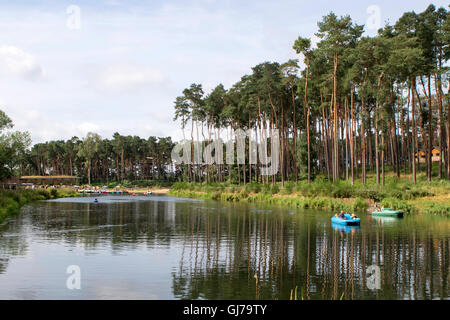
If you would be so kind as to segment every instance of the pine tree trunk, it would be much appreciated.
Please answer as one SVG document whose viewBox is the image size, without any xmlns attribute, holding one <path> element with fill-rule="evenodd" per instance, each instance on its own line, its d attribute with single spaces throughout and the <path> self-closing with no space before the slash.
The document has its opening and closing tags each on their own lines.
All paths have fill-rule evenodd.
<svg viewBox="0 0 450 320">
<path fill-rule="evenodd" d="M 438 113 L 439 121 L 438 119 L 439 126 L 438 124 L 439 136 L 439 162 L 438 179 L 442 179 L 442 175 L 443 163 L 442 159 L 444 154 L 443 149 L 443 131 L 442 104 L 442 98 L 441 81 L 440 76 L 437 75 L 439 74 L 435 74 L 435 89 L 438 102 L 438 106 L 439 108 Z"/>
<path fill-rule="evenodd" d="M 366 114 L 365 105 L 365 101 L 364 96 L 360 99 L 362 99 L 362 104 L 361 125 L 361 140 L 362 150 L 361 154 L 362 160 L 362 183 L 366 185 L 366 150 L 365 127 L 364 118 Z"/>
<path fill-rule="evenodd" d="M 333 99 L 334 121 L 334 160 L 333 181 L 337 181 L 340 175 L 339 172 L 339 150 L 338 145 L 339 147 L 338 134 L 338 117 L 337 94 L 337 78 L 338 60 L 338 56 L 339 55 L 335 54 L 334 61 L 333 84 Z"/>
<path fill-rule="evenodd" d="M 353 87 L 352 85 L 351 94 L 351 101 L 350 120 L 350 128 L 347 129 L 350 130 L 350 163 L 351 171 L 352 185 L 354 185 L 354 158 L 353 135 L 354 130 L 353 129 L 353 118 L 354 98 Z"/>
<path fill-rule="evenodd" d="M 428 131 L 428 153 L 427 157 L 428 163 L 427 178 L 428 182 L 431 182 L 432 178 L 432 155 L 433 143 L 432 122 L 432 107 L 431 86 L 431 77 L 432 76 L 428 75 L 428 96 L 429 106 Z"/>
<path fill-rule="evenodd" d="M 308 101 L 307 92 L 308 84 L 309 66 L 309 62 L 307 62 L 306 80 L 305 85 L 305 94 L 304 98 L 305 104 L 307 111 L 306 121 L 307 139 L 307 156 L 308 158 L 307 163 L 308 169 L 307 167 L 308 173 L 308 183 L 311 183 L 311 156 L 310 135 L 310 107 Z"/>
<path fill-rule="evenodd" d="M 411 155 L 412 162 L 412 179 L 414 184 L 416 184 L 416 165 L 415 161 L 416 153 L 416 134 L 415 113 L 415 101 L 414 97 L 415 83 L 415 77 L 411 77 L 411 88 L 412 120 L 412 132 L 411 151 L 412 157 Z"/>
</svg>

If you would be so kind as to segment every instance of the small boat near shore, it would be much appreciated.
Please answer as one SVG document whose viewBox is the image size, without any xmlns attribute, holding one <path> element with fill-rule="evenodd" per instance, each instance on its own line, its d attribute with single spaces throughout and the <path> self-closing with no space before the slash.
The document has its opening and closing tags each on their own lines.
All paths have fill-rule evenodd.
<svg viewBox="0 0 450 320">
<path fill-rule="evenodd" d="M 79 188 L 78 193 L 85 194 L 108 194 L 108 192 L 107 190 L 103 190 L 87 189 L 80 189 Z"/>
<path fill-rule="evenodd" d="M 403 217 L 404 212 L 400 210 L 395 210 L 388 208 L 384 208 L 383 210 L 371 212 L 373 216 L 390 217 L 396 217 L 400 218 Z"/>
<path fill-rule="evenodd" d="M 113 190 L 115 191 L 110 191 L 107 193 L 115 195 L 129 194 L 129 192 L 125 190 Z"/>
<path fill-rule="evenodd" d="M 375 221 L 379 224 L 383 224 L 385 225 L 390 224 L 394 224 L 397 222 L 401 221 L 402 218 L 397 217 L 393 216 L 383 216 L 373 215 L 372 218 Z"/>
<path fill-rule="evenodd" d="M 342 225 L 351 226 L 355 226 L 360 225 L 360 218 L 354 219 L 352 218 L 350 214 L 344 214 L 345 218 L 346 219 L 338 217 L 335 216 L 331 218 L 332 223 Z"/>
<path fill-rule="evenodd" d="M 100 194 L 100 191 L 98 190 L 82 189 L 77 191 L 80 193 L 83 194 Z"/>
</svg>

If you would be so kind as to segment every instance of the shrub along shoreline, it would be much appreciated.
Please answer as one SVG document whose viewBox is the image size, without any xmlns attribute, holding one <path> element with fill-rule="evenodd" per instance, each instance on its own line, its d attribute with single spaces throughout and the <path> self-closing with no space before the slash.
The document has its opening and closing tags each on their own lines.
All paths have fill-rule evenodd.
<svg viewBox="0 0 450 320">
<path fill-rule="evenodd" d="M 48 189 L 22 190 L 0 190 L 0 223 L 4 221 L 8 217 L 17 214 L 22 206 L 37 200 L 46 200 L 59 198 L 72 197 L 78 196 L 78 194 L 75 190 L 67 188 L 68 189 L 59 189 L 52 188 Z"/>
<path fill-rule="evenodd" d="M 309 184 L 303 181 L 297 183 L 293 182 L 286 182 L 284 187 L 280 184 L 268 184 L 252 183 L 240 186 L 227 183 L 217 183 L 207 184 L 179 182 L 174 184 L 169 192 L 170 196 L 217 200 L 236 202 L 263 203 L 306 209 L 332 210 L 334 212 L 342 210 L 350 212 L 362 213 L 374 210 L 375 206 L 382 206 L 404 211 L 406 213 L 420 213 L 446 215 L 450 215 L 450 182 L 443 180 L 431 183 L 423 182 L 413 185 L 406 179 L 391 179 L 384 187 L 375 183 L 370 182 L 365 185 L 358 183 L 354 185 L 346 181 L 334 183 L 319 179 Z"/>
</svg>

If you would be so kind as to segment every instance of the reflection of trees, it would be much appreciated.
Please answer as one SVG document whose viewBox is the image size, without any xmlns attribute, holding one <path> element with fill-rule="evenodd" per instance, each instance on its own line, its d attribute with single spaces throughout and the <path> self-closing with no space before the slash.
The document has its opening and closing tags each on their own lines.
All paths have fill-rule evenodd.
<svg viewBox="0 0 450 320">
<path fill-rule="evenodd" d="M 235 299 L 289 299 L 291 289 L 298 287 L 298 296 L 307 299 L 402 299 L 448 298 L 449 294 L 449 234 L 442 220 L 435 221 L 405 220 L 396 227 L 389 227 L 374 221 L 369 221 L 358 230 L 352 229 L 348 232 L 331 230 L 328 218 L 302 213 L 290 214 L 283 210 L 256 208 L 252 206 L 206 202 L 136 201 L 94 205 L 89 203 L 61 202 L 45 202 L 37 204 L 3 227 L 5 232 L 11 235 L 0 239 L 0 273 L 4 273 L 9 257 L 26 253 L 28 234 L 71 247 L 80 246 L 89 252 L 104 248 L 117 253 L 125 253 L 138 247 L 171 249 L 171 254 L 179 255 L 179 264 L 173 274 L 173 293 L 176 298 Z M 375 291 L 368 289 L 365 283 L 367 267 L 373 264 L 380 266 L 382 290 Z"/>
<path fill-rule="evenodd" d="M 25 255 L 28 243 L 37 237 L 41 237 L 47 241 L 60 243 L 70 247 L 80 246 L 89 251 L 94 251 L 98 248 L 110 248 L 115 252 L 119 252 L 133 249 L 140 244 L 149 247 L 169 247 L 176 231 L 174 228 L 175 204 L 171 202 L 146 201 L 144 202 L 126 202 L 94 205 L 90 203 L 64 202 L 40 202 L 23 208 L 20 215 L 8 221 L 2 228 L 1 234 L 7 234 L 0 239 L 0 274 L 5 272 L 9 259 L 13 256 Z"/>
<path fill-rule="evenodd" d="M 173 288 L 176 297 L 192 299 L 199 298 L 216 299 L 225 298 L 240 299 L 255 298 L 257 294 L 263 297 L 285 297 L 297 283 L 297 279 L 308 279 L 311 266 L 315 264 L 316 257 L 306 253 L 315 251 L 315 244 L 311 239 L 311 234 L 315 234 L 315 223 L 306 223 L 302 217 L 293 217 L 285 213 L 268 213 L 250 212 L 249 208 L 229 206 L 226 212 L 207 215 L 193 211 L 187 215 L 185 223 L 190 226 L 190 232 L 185 239 L 179 270 L 174 276 Z M 257 290 L 254 275 L 258 278 L 258 292 Z"/>
<path fill-rule="evenodd" d="M 156 246 L 170 246 L 174 231 L 173 224 L 174 206 L 168 202 L 147 201 L 149 202 L 128 202 L 104 204 L 97 204 L 69 202 L 53 203 L 42 203 L 37 214 L 32 215 L 32 223 L 47 239 L 62 241 L 70 245 L 82 245 L 86 250 L 95 249 L 99 247 L 110 247 L 114 250 L 134 249 L 138 244 L 144 244 L 149 247 Z"/>
<path fill-rule="evenodd" d="M 237 299 L 272 298 L 289 299 L 290 290 L 298 286 L 299 295 L 305 299 L 423 299 L 448 297 L 449 239 L 433 237 L 430 232 L 418 235 L 416 231 L 406 235 L 380 227 L 372 227 L 347 233 L 331 230 L 327 224 L 301 214 L 292 216 L 285 213 L 254 213 L 247 207 L 230 205 L 224 213 L 206 213 L 201 211 L 191 211 L 183 217 L 188 229 L 184 236 L 183 251 L 178 271 L 173 274 L 173 289 L 175 297 L 185 299 Z M 381 290 L 370 290 L 366 285 L 366 268 L 373 264 L 381 267 Z M 258 289 L 254 278 L 255 274 L 258 279 Z"/>
<path fill-rule="evenodd" d="M 4 273 L 6 270 L 11 256 L 22 256 L 26 254 L 28 247 L 27 238 L 23 234 L 27 232 L 27 227 L 29 224 L 29 222 L 27 214 L 33 210 L 32 206 L 27 206 L 22 209 L 21 218 L 17 219 L 11 219 L 5 224 L 0 226 L 0 235 L 3 235 L 5 233 L 11 233 L 6 236 L 2 236 L 0 239 L 0 274 Z"/>
</svg>

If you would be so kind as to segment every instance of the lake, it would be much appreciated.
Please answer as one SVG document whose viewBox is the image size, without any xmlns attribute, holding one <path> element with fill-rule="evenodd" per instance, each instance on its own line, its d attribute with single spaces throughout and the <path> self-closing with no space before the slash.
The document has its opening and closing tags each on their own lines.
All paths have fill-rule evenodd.
<svg viewBox="0 0 450 320">
<path fill-rule="evenodd" d="M 332 213 L 256 205 L 185 199 L 154 195 L 137 197 L 123 196 L 98 196 L 99 203 L 93 203 L 93 197 L 70 198 L 36 202 L 22 208 L 21 212 L 0 226 L 0 299 L 291 299 L 449 299 L 450 243 L 450 219 L 446 217 L 417 215 L 403 218 L 374 218 L 370 215 L 361 215 L 361 227 L 340 227 L 332 225 L 330 219 Z M 79 283 L 80 289 L 71 287 L 70 283 Z"/>
</svg>

